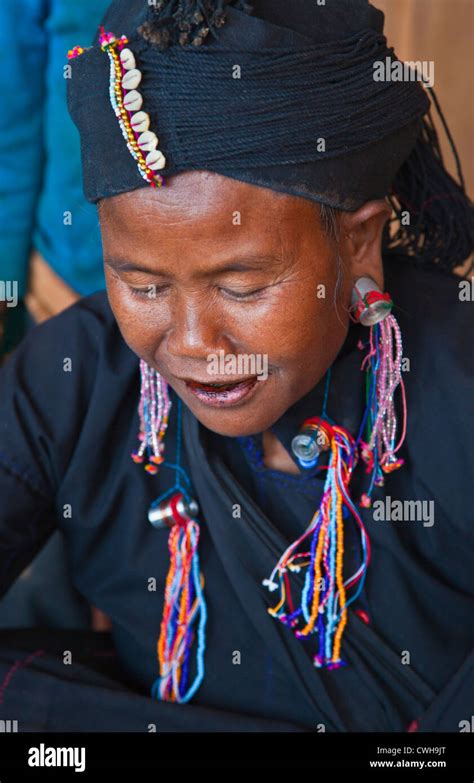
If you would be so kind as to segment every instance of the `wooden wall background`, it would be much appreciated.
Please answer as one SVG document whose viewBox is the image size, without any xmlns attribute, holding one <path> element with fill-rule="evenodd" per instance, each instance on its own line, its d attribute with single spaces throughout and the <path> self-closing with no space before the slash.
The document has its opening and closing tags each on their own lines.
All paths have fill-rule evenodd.
<svg viewBox="0 0 474 783">
<path fill-rule="evenodd" d="M 474 0 L 371 0 L 372 4 L 384 12 L 386 19 L 385 33 L 390 46 L 393 46 L 399 59 L 435 61 L 435 79 L 434 88 L 460 156 L 468 193 L 474 197 L 474 21 Z M 451 171 L 455 171 L 449 147 L 441 130 L 440 135 L 445 160 Z M 435 120 L 438 131 L 441 125 Z"/>
</svg>

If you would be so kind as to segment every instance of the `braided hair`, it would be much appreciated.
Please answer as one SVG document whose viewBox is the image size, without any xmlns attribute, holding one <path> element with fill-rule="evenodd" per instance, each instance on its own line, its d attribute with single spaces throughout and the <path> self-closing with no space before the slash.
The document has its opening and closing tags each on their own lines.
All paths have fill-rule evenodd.
<svg viewBox="0 0 474 783">
<path fill-rule="evenodd" d="M 215 34 L 216 30 L 223 26 L 226 21 L 226 8 L 232 6 L 247 13 L 252 13 L 252 7 L 244 0 L 154 0 L 150 4 L 152 8 L 152 18 L 143 24 L 139 30 L 144 39 L 164 50 L 174 44 L 200 46 L 210 34 Z"/>
</svg>

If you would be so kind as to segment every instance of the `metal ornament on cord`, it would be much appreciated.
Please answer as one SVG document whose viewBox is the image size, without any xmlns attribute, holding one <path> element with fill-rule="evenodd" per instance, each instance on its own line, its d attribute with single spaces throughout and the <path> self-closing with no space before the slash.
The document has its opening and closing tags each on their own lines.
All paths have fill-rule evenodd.
<svg viewBox="0 0 474 783">
<path fill-rule="evenodd" d="M 279 590 L 279 601 L 267 611 L 291 629 L 298 639 L 315 634 L 318 640 L 318 650 L 313 659 L 315 667 L 337 668 L 346 664 L 341 655 L 341 642 L 347 619 L 347 609 L 361 594 L 370 560 L 370 541 L 361 515 L 350 497 L 349 484 L 360 456 L 365 463 L 367 473 L 371 474 L 369 487 L 359 500 L 360 507 L 370 508 L 373 488 L 384 484 L 384 475 L 402 466 L 403 461 L 395 456 L 404 441 L 406 429 L 406 408 L 403 381 L 401 376 L 402 344 L 399 326 L 391 312 L 393 305 L 391 297 L 383 293 L 371 278 L 360 278 L 355 284 L 352 304 L 353 320 L 370 327 L 369 351 L 360 368 L 366 372 L 367 405 L 357 438 L 353 439 L 348 431 L 329 420 L 326 410 L 328 389 L 327 383 L 322 416 L 307 419 L 292 442 L 292 451 L 304 470 L 315 466 L 323 452 L 329 452 L 322 501 L 305 531 L 282 555 L 268 578 L 261 583 L 272 593 Z M 345 579 L 343 571 L 344 537 L 344 520 L 352 517 L 360 531 L 362 562 L 353 574 Z M 394 404 L 394 393 L 399 386 L 402 390 L 403 410 L 403 429 L 400 441 L 396 443 L 397 425 Z M 299 600 L 292 600 L 290 576 L 302 571 L 305 576 Z M 364 428 L 368 432 L 363 439 Z M 361 341 L 359 348 L 365 347 Z"/>
<path fill-rule="evenodd" d="M 401 332 L 397 320 L 392 314 L 393 302 L 389 294 L 383 293 L 373 279 L 364 277 L 357 280 L 353 287 L 352 308 L 355 320 L 370 328 L 369 345 L 369 352 L 362 362 L 361 369 L 367 373 L 367 404 L 366 413 L 357 441 L 362 459 L 367 465 L 366 472 L 372 474 L 371 482 L 368 492 L 362 495 L 361 505 L 368 508 L 372 505 L 371 494 L 374 486 L 384 486 L 384 475 L 401 467 L 405 461 L 396 455 L 405 440 L 407 413 L 405 389 L 402 374 L 403 349 Z M 401 392 L 402 412 L 402 432 L 397 443 L 398 424 L 395 406 L 395 393 L 398 388 Z M 365 440 L 361 439 L 364 425 L 367 432 Z M 365 347 L 362 342 L 359 347 L 362 351 Z"/>
<path fill-rule="evenodd" d="M 198 502 L 190 495 L 190 481 L 181 465 L 181 443 L 182 435 L 181 412 L 181 400 L 177 405 L 177 424 L 176 455 L 174 464 L 165 463 L 164 438 L 168 427 L 169 415 L 172 404 L 167 383 L 157 371 L 142 360 L 140 360 L 141 386 L 139 409 L 140 430 L 139 434 L 140 448 L 130 456 L 136 464 L 143 463 L 148 454 L 145 469 L 149 474 L 155 475 L 165 466 L 175 471 L 175 483 L 151 504 L 148 513 L 148 521 L 157 530 L 169 528 L 168 543 L 170 562 L 166 579 L 163 610 L 157 649 L 159 668 L 159 676 L 151 687 L 151 695 L 160 700 L 184 703 L 191 699 L 199 687 L 204 677 L 205 632 L 207 612 L 204 594 L 204 577 L 200 571 L 198 550 L 200 527 L 197 517 L 199 510 Z M 195 647 L 196 673 L 193 681 L 189 683 L 191 651 Z"/>
<path fill-rule="evenodd" d="M 364 326 L 370 327 L 384 320 L 390 313 L 393 307 L 393 301 L 388 293 L 383 293 L 374 280 L 368 277 L 363 277 L 358 279 L 354 285 L 352 295 L 352 306 L 355 312 L 355 318 Z"/>
</svg>

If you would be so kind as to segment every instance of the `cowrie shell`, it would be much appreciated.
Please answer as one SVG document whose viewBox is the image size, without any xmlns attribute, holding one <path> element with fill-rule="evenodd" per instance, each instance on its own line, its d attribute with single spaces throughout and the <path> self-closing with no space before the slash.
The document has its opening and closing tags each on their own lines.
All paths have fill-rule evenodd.
<svg viewBox="0 0 474 783">
<path fill-rule="evenodd" d="M 122 79 L 122 85 L 123 89 L 128 90 L 135 90 L 141 82 L 142 76 L 141 72 L 137 68 L 126 71 Z"/>
<path fill-rule="evenodd" d="M 149 116 L 146 112 L 140 111 L 132 115 L 131 120 L 131 124 L 132 128 L 136 133 L 140 133 L 144 132 L 148 130 L 150 124 L 150 120 Z"/>
<path fill-rule="evenodd" d="M 138 139 L 138 145 L 142 150 L 147 152 L 151 152 L 155 150 L 158 144 L 158 138 L 154 132 L 150 131 L 146 131 L 140 135 Z"/>
<path fill-rule="evenodd" d="M 148 167 L 152 170 L 159 170 L 164 168 L 166 164 L 166 160 L 163 154 L 160 150 L 154 150 L 149 152 L 146 158 L 146 163 Z"/>
<path fill-rule="evenodd" d="M 143 99 L 140 93 L 136 90 L 132 90 L 128 92 L 124 98 L 124 107 L 130 112 L 138 111 L 142 107 L 143 103 Z"/>
<path fill-rule="evenodd" d="M 126 70 L 130 70 L 136 68 L 136 63 L 135 58 L 131 50 L 125 47 L 120 54 L 120 59 L 123 66 Z"/>
</svg>

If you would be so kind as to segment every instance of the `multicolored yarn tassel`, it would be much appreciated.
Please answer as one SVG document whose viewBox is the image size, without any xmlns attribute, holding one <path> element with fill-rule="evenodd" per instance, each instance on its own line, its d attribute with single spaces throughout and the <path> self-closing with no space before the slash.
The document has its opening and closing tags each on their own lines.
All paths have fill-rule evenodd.
<svg viewBox="0 0 474 783">
<path fill-rule="evenodd" d="M 358 443 L 362 459 L 367 465 L 366 472 L 371 474 L 371 481 L 368 491 L 362 495 L 361 502 L 362 507 L 371 507 L 371 496 L 374 486 L 384 486 L 384 475 L 401 467 L 404 461 L 396 456 L 405 439 L 407 413 L 405 391 L 402 376 L 402 363 L 403 353 L 402 340 L 399 325 L 393 315 L 387 315 L 383 320 L 370 328 L 369 351 L 360 368 L 366 371 L 366 412 L 359 432 Z M 403 412 L 402 432 L 397 444 L 397 432 L 398 426 L 395 405 L 395 392 L 400 386 Z M 361 438 L 365 427 L 365 439 Z M 362 342 L 359 347 L 364 348 Z"/>
<path fill-rule="evenodd" d="M 149 511 L 149 520 L 155 528 L 169 527 L 168 547 L 170 556 L 170 563 L 165 585 L 164 605 L 157 648 L 160 675 L 152 686 L 151 693 L 154 698 L 181 703 L 187 702 L 193 697 L 204 678 L 205 631 L 207 619 L 207 611 L 204 594 L 204 578 L 200 570 L 198 550 L 200 527 L 196 517 L 200 507 L 190 494 L 190 480 L 181 465 L 182 433 L 182 402 L 178 400 L 177 409 L 176 463 L 165 463 L 166 467 L 175 470 L 175 482 L 173 486 L 153 502 Z M 190 662 L 196 636 L 196 672 L 193 682 L 188 686 Z"/>
<path fill-rule="evenodd" d="M 347 620 L 347 608 L 358 596 L 362 588 L 370 558 L 369 540 L 363 522 L 350 498 L 348 489 L 355 463 L 356 448 L 354 440 L 346 430 L 321 419 L 318 425 L 329 441 L 330 456 L 327 468 L 327 477 L 321 504 L 303 535 L 286 550 L 275 567 L 269 579 L 262 582 L 272 592 L 279 589 L 281 598 L 275 607 L 268 609 L 269 613 L 291 628 L 297 638 L 303 639 L 311 634 L 317 634 L 319 639 L 319 651 L 314 657 L 314 666 L 333 669 L 345 664 L 341 657 L 341 639 Z M 342 517 L 351 514 L 360 528 L 363 557 L 363 561 L 357 572 L 344 582 L 343 573 L 344 533 Z M 289 574 L 307 569 L 299 606 L 295 609 L 296 602 L 292 598 Z M 348 601 L 347 591 L 358 583 L 358 588 Z"/>
<path fill-rule="evenodd" d="M 194 519 L 181 519 L 171 527 L 168 544 L 170 556 L 170 566 L 166 581 L 164 606 L 160 634 L 157 647 L 160 675 L 152 687 L 152 696 L 161 700 L 184 703 L 191 699 L 199 687 L 204 677 L 205 628 L 207 617 L 206 607 L 203 594 L 204 579 L 199 570 L 199 561 L 197 552 L 200 531 L 199 524 Z M 193 627 L 197 623 L 197 671 L 193 683 L 188 687 L 189 665 L 194 636 Z"/>
<path fill-rule="evenodd" d="M 145 361 L 140 360 L 141 386 L 139 409 L 140 428 L 139 439 L 141 443 L 138 451 L 132 453 L 132 459 L 137 463 L 143 463 L 147 454 L 148 460 L 145 465 L 145 470 L 154 476 L 158 471 L 158 466 L 164 462 L 164 439 L 168 424 L 171 405 L 167 384 L 156 370 L 149 367 Z"/>
<path fill-rule="evenodd" d="M 164 437 L 167 429 L 171 404 L 168 386 L 159 373 L 140 360 L 141 386 L 139 406 L 140 432 L 139 437 L 141 444 L 138 452 L 131 455 L 135 463 L 143 463 L 146 452 L 149 458 L 144 470 L 153 475 L 158 472 L 158 465 L 165 466 L 175 471 L 175 484 L 152 503 L 148 513 L 149 522 L 157 529 L 169 527 L 168 545 L 170 556 L 170 564 L 165 586 L 164 604 L 157 649 L 160 675 L 152 686 L 151 693 L 154 698 L 182 703 L 189 701 L 199 687 L 204 677 L 205 631 L 207 612 L 203 591 L 204 587 L 204 578 L 200 572 L 198 549 L 200 530 L 199 524 L 195 517 L 199 510 L 197 502 L 191 498 L 189 478 L 181 465 L 182 431 L 181 413 L 183 404 L 178 399 L 176 452 L 175 465 L 164 461 Z M 196 676 L 188 688 L 190 658 L 195 634 L 194 627 L 197 623 Z"/>
<path fill-rule="evenodd" d="M 402 374 L 402 340 L 398 323 L 391 313 L 393 302 L 389 294 L 382 292 L 371 278 L 358 278 L 353 290 L 352 320 L 370 327 L 370 349 L 360 368 L 366 371 L 367 404 L 358 436 L 356 440 L 344 429 L 329 421 L 326 412 L 330 376 L 328 372 L 322 416 L 306 420 L 292 443 L 293 452 L 304 470 L 317 465 L 321 451 L 330 451 L 328 464 L 320 468 L 328 471 L 321 504 L 303 535 L 284 552 L 272 573 L 263 583 L 271 592 L 280 589 L 280 601 L 268 612 L 291 628 L 299 639 L 318 634 L 319 650 L 313 659 L 316 667 L 335 668 L 345 664 L 341 656 L 341 640 L 347 620 L 347 608 L 361 593 L 370 559 L 370 542 L 361 517 L 349 495 L 349 482 L 360 455 L 371 475 L 370 486 L 360 499 L 360 507 L 370 507 L 373 487 L 384 484 L 384 475 L 400 467 L 404 461 L 395 457 L 404 440 L 406 431 L 406 403 Z M 362 556 L 361 566 L 345 581 L 343 574 L 344 534 L 344 517 L 354 517 L 360 531 Z M 292 597 L 289 575 L 307 568 L 298 608 Z M 402 391 L 403 411 L 403 432 L 397 444 L 397 421 L 394 396 L 399 385 Z M 348 590 L 358 585 L 348 600 Z M 364 349 L 364 342 L 359 342 L 359 348 Z M 365 428 L 367 437 L 361 439 Z"/>
</svg>

